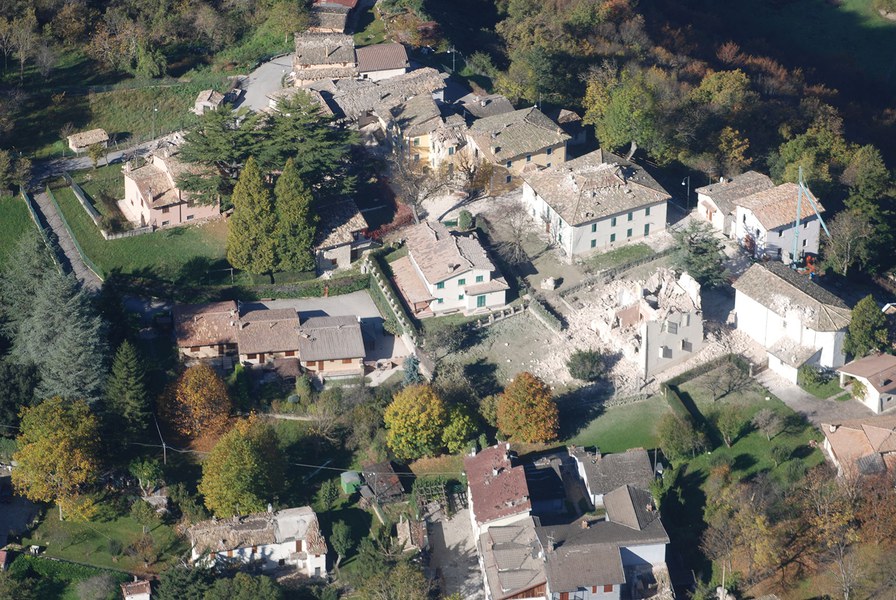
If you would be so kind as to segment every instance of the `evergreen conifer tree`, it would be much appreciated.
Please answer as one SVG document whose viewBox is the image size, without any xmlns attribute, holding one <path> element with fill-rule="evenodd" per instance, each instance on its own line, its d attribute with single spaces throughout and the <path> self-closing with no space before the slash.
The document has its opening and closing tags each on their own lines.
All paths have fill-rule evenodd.
<svg viewBox="0 0 896 600">
<path fill-rule="evenodd" d="M 304 271 L 314 268 L 314 259 L 312 252 L 318 218 L 311 210 L 312 198 L 311 193 L 302 180 L 292 158 L 288 159 L 274 190 L 277 221 L 276 237 L 277 243 L 277 266 L 278 270 Z"/>
<path fill-rule="evenodd" d="M 276 267 L 275 244 L 276 217 L 271 194 L 264 182 L 261 171 L 256 161 L 250 157 L 247 161 L 234 190 L 233 197 L 234 211 L 229 223 L 227 246 L 227 258 L 234 267 L 256 274 L 272 273 Z"/>
<path fill-rule="evenodd" d="M 136 349 L 129 341 L 124 341 L 120 346 L 113 360 L 111 372 L 106 391 L 106 408 L 109 414 L 111 425 L 116 426 L 116 432 L 134 434 L 142 432 L 148 424 L 149 412 L 148 396 L 145 384 L 145 375 Z"/>
</svg>

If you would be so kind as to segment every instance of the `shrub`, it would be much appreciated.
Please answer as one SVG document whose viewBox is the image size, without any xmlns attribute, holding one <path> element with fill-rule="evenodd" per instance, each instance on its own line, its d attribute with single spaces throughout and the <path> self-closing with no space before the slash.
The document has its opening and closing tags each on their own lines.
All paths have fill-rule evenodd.
<svg viewBox="0 0 896 600">
<path fill-rule="evenodd" d="M 153 507 L 148 503 L 139 499 L 132 504 L 130 512 L 131 517 L 143 526 L 150 527 L 158 523 L 159 519 L 158 515 Z"/>
<path fill-rule="evenodd" d="M 459 212 L 457 224 L 458 229 L 462 231 L 467 231 L 473 228 L 473 216 L 469 211 L 464 209 Z"/>
<path fill-rule="evenodd" d="M 567 367 L 572 377 L 579 380 L 592 382 L 597 380 L 603 376 L 605 371 L 603 362 L 603 358 L 600 352 L 595 350 L 576 350 L 570 357 L 567 362 Z"/>
<path fill-rule="evenodd" d="M 113 577 L 109 574 L 98 574 L 82 581 L 77 584 L 77 592 L 79 600 L 106 600 L 111 597 L 117 590 L 117 583 Z"/>
<path fill-rule="evenodd" d="M 831 379 L 831 375 L 825 371 L 813 365 L 806 364 L 799 368 L 798 373 L 799 382 L 801 386 L 815 387 L 824 385 Z"/>
</svg>

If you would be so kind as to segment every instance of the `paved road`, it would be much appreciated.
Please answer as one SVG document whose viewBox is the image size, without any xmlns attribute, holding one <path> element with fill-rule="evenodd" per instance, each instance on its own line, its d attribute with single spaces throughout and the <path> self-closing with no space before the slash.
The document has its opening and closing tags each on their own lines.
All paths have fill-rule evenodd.
<svg viewBox="0 0 896 600">
<path fill-rule="evenodd" d="M 245 93 L 238 107 L 245 107 L 258 111 L 268 107 L 268 100 L 267 95 L 282 89 L 282 79 L 292 70 L 292 54 L 274 59 L 260 66 L 248 76 L 241 86 Z"/>
<path fill-rule="evenodd" d="M 822 423 L 834 423 L 846 420 L 873 416 L 873 412 L 859 402 L 851 401 L 822 400 L 806 392 L 797 386 L 785 380 L 769 369 L 756 376 L 756 380 L 796 412 L 801 414 L 814 425 L 818 426 Z"/>
<path fill-rule="evenodd" d="M 484 596 L 482 575 L 479 567 L 470 518 L 469 509 L 462 509 L 449 520 L 439 511 L 431 523 L 430 538 L 432 553 L 431 568 L 439 570 L 443 586 L 442 593 L 446 595 L 457 593 L 465 600 L 482 600 Z"/>
<path fill-rule="evenodd" d="M 73 240 L 51 200 L 44 190 L 34 195 L 35 204 L 44 221 L 53 231 L 57 238 L 60 247 L 68 261 L 76 277 L 90 290 L 97 290 L 101 287 L 102 282 L 97 275 L 88 269 L 77 250 Z"/>
</svg>

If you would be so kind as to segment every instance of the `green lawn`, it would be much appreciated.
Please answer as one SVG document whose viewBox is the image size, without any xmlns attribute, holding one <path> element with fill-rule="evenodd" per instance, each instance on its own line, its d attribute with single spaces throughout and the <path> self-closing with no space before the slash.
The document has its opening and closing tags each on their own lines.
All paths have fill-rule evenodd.
<svg viewBox="0 0 896 600">
<path fill-rule="evenodd" d="M 601 270 L 627 264 L 649 257 L 655 253 L 651 248 L 642 243 L 635 243 L 633 244 L 628 244 L 604 253 L 597 254 L 587 259 L 586 264 L 593 270 Z"/>
<path fill-rule="evenodd" d="M 358 16 L 357 31 L 354 35 L 354 40 L 357 47 L 382 43 L 386 41 L 386 36 L 385 25 L 376 10 L 372 7 L 365 8 L 363 13 Z"/>
<path fill-rule="evenodd" d="M 0 270 L 4 267 L 7 257 L 23 234 L 30 229 L 34 231 L 36 227 L 33 222 L 24 201 L 19 195 L 15 197 L 0 197 Z"/>
<path fill-rule="evenodd" d="M 112 515 L 106 518 L 99 516 L 88 522 L 59 521 L 55 507 L 50 507 L 41 523 L 28 536 L 23 538 L 23 545 L 39 545 L 45 548 L 45 556 L 70 560 L 98 567 L 131 571 L 146 571 L 143 561 L 138 557 L 129 555 L 128 548 L 142 536 L 142 526 L 129 516 Z M 160 559 L 147 569 L 159 572 L 189 552 L 189 545 L 178 536 L 173 528 L 165 525 L 155 525 L 150 532 Z"/>
<path fill-rule="evenodd" d="M 804 390 L 816 397 L 822 399 L 826 399 L 838 395 L 842 395 L 843 391 L 839 384 L 839 377 L 832 377 L 826 382 L 819 384 L 810 383 L 805 381 L 800 381 L 800 387 Z"/>
<path fill-rule="evenodd" d="M 100 167 L 95 170 L 86 170 L 70 174 L 74 181 L 79 184 L 84 191 L 90 198 L 95 208 L 104 216 L 119 216 L 120 212 L 116 204 L 117 200 L 124 199 L 124 181 L 121 164 L 113 164 Z"/>
<path fill-rule="evenodd" d="M 582 430 L 565 443 L 583 446 L 596 446 L 603 452 L 609 453 L 618 452 L 637 447 L 654 448 L 658 446 L 656 435 L 656 425 L 662 417 L 671 410 L 667 402 L 660 396 L 654 396 L 646 400 L 622 406 L 609 408 L 602 414 L 592 421 Z"/>
<path fill-rule="evenodd" d="M 208 271 L 228 267 L 225 259 L 227 224 L 223 219 L 196 226 L 185 226 L 138 236 L 108 241 L 104 239 L 69 188 L 62 188 L 53 191 L 66 219 L 87 256 L 107 275 L 117 269 L 123 274 L 167 282 L 195 281 L 204 277 Z"/>
<path fill-rule="evenodd" d="M 114 596 L 110 594 L 109 598 L 120 598 L 120 591 L 119 584 L 131 580 L 129 574 L 71 564 L 20 554 L 14 560 L 10 567 L 9 571 L 12 576 L 18 578 L 28 576 L 34 576 L 37 580 L 37 592 L 42 600 L 82 600 L 83 596 L 79 593 L 78 584 L 83 581 L 99 576 L 108 576 L 112 580 L 114 587 Z"/>
</svg>

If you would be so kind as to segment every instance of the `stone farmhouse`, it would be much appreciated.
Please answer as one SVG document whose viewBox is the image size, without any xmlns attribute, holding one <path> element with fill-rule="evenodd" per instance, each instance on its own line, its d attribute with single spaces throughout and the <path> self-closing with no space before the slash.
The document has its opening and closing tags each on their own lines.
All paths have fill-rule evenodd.
<svg viewBox="0 0 896 600">
<path fill-rule="evenodd" d="M 180 189 L 177 184 L 178 178 L 186 174 L 196 174 L 201 172 L 201 168 L 181 161 L 178 157 L 178 149 L 176 145 L 168 145 L 156 150 L 145 165 L 135 168 L 130 161 L 126 163 L 123 169 L 125 196 L 118 204 L 125 217 L 137 227 L 147 227 L 160 228 L 173 227 L 220 217 L 220 203 L 204 204 L 193 201 L 189 193 Z"/>
<path fill-rule="evenodd" d="M 195 564 L 206 566 L 217 565 L 223 566 L 245 564 L 259 566 L 263 571 L 289 566 L 308 577 L 324 577 L 326 573 L 327 544 L 321 533 L 316 513 L 308 506 L 224 519 L 216 519 L 198 523 L 187 530 L 191 545 L 191 560 Z"/>
<path fill-rule="evenodd" d="M 568 450 L 570 456 L 574 459 L 579 476 L 585 484 L 592 504 L 596 507 L 603 507 L 605 495 L 625 484 L 631 484 L 644 489 L 648 489 L 655 476 L 653 467 L 646 451 L 639 448 L 620 453 L 602 455 L 598 449 L 589 449 L 572 445 Z"/>
<path fill-rule="evenodd" d="M 237 336 L 239 316 L 238 307 L 236 301 L 226 301 L 206 304 L 176 304 L 172 310 L 174 333 L 179 352 L 182 357 L 188 359 L 214 358 L 237 353 Z"/>
<path fill-rule="evenodd" d="M 805 364 L 832 368 L 842 366 L 845 360 L 843 344 L 851 316 L 851 310 L 843 301 L 807 277 L 776 261 L 770 261 L 764 264 L 754 264 L 734 283 L 736 326 L 764 347 L 767 352 L 769 368 L 790 382 L 796 384 L 798 369 Z"/>
<path fill-rule="evenodd" d="M 570 263 L 575 257 L 641 239 L 666 229 L 667 203 L 671 198 L 668 192 L 642 168 L 627 160 L 601 149 L 568 162 L 560 161 L 550 168 L 523 173 L 523 200 L 532 216 L 543 223 L 545 230 L 563 251 Z"/>
<path fill-rule="evenodd" d="M 506 305 L 506 292 L 510 287 L 490 259 L 475 234 L 452 233 L 440 222 L 425 222 L 403 230 L 409 254 L 391 264 L 395 282 L 406 302 L 417 317 L 424 317 L 455 312 L 471 313 L 499 308 Z"/>
<path fill-rule="evenodd" d="M 850 362 L 837 369 L 839 373 L 841 387 L 852 385 L 853 397 L 860 401 L 877 414 L 888 410 L 896 406 L 896 356 L 885 354 L 874 354 Z M 859 387 L 853 382 L 859 382 Z"/>
<path fill-rule="evenodd" d="M 368 224 L 353 200 L 348 199 L 329 205 L 326 209 L 321 211 L 321 221 L 318 228 L 318 235 L 314 247 L 316 267 L 319 273 L 348 268 L 357 259 L 362 251 L 370 247 L 371 241 L 365 234 Z"/>
<path fill-rule="evenodd" d="M 295 50 L 292 75 L 295 85 L 302 86 L 319 80 L 353 78 L 358 76 L 357 63 L 355 52 L 354 41 L 351 36 L 340 33 L 326 33 L 306 32 L 295 35 Z"/>
<path fill-rule="evenodd" d="M 368 79 L 372 81 L 378 81 L 391 78 L 406 73 L 410 68 L 410 62 L 405 45 L 398 43 L 383 43 L 357 48 L 356 52 L 359 74 L 362 79 Z"/>
<path fill-rule="evenodd" d="M 225 102 L 225 96 L 219 92 L 209 89 L 200 92 L 195 100 L 192 112 L 197 115 L 201 116 L 210 110 L 216 110 Z"/>
</svg>

